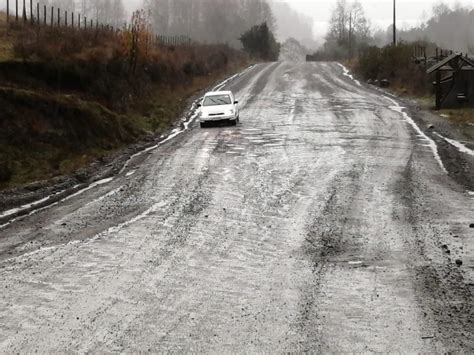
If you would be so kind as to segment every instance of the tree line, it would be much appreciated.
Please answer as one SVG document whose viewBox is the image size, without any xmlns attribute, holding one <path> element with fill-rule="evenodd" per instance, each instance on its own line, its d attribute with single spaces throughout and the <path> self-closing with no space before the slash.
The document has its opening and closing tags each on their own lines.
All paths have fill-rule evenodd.
<svg viewBox="0 0 474 355">
<path fill-rule="evenodd" d="M 279 47 L 274 35 L 276 28 L 276 23 L 269 0 L 142 0 L 141 6 L 140 17 L 147 25 L 147 30 L 162 36 L 186 36 L 199 43 L 220 44 L 226 44 L 235 48 L 243 48 L 255 56 L 270 60 L 278 60 Z M 109 24 L 119 28 L 128 20 L 123 0 L 40 0 L 42 5 L 78 14 L 85 18 L 96 21 L 102 24 Z M 307 30 L 308 21 L 298 28 Z"/>
<path fill-rule="evenodd" d="M 321 60 L 337 60 L 353 58 L 358 56 L 372 46 L 383 47 L 392 43 L 392 36 L 393 26 L 391 25 L 385 30 L 376 29 L 372 28 L 369 20 L 366 16 L 363 7 L 358 1 L 350 2 L 343 0 L 338 0 L 333 10 L 329 25 L 329 29 L 323 47 L 315 54 L 315 58 Z M 443 3 L 438 3 L 432 7 L 432 16 L 418 26 L 407 29 L 397 30 L 398 43 L 420 42 L 429 43 L 442 48 L 466 53 L 474 53 L 474 31 L 472 30 L 474 21 L 474 9 L 457 4 L 451 7 Z"/>
<path fill-rule="evenodd" d="M 364 8 L 358 0 L 349 3 L 345 0 L 338 0 L 332 13 L 329 24 L 329 29 L 325 38 L 325 42 L 322 48 L 315 54 L 315 58 L 321 60 L 339 60 L 353 57 L 362 48 L 366 47 L 371 42 L 371 30 L 370 23 L 365 14 Z"/>
<path fill-rule="evenodd" d="M 432 10 L 433 16 L 419 26 L 399 32 L 399 38 L 406 42 L 423 41 L 436 43 L 440 47 L 465 53 L 468 52 L 474 55 L 474 33 L 473 29 L 474 23 L 474 9 L 461 6 L 458 4 L 451 7 L 443 3 L 437 3 Z"/>
<path fill-rule="evenodd" d="M 275 27 L 275 21 L 269 3 L 265 0 L 149 0 L 145 0 L 144 5 L 151 15 L 151 22 L 156 32 L 165 35 L 186 35 L 200 42 L 209 43 L 226 43 L 232 46 L 240 47 L 239 37 L 251 27 L 265 22 L 272 31 Z"/>
</svg>

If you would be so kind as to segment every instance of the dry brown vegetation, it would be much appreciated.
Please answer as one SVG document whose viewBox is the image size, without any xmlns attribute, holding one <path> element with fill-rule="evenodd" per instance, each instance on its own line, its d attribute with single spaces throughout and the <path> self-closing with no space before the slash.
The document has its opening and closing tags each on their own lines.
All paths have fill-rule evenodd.
<svg viewBox="0 0 474 355">
<path fill-rule="evenodd" d="M 369 47 L 359 53 L 361 54 L 351 63 L 352 69 L 366 80 L 389 80 L 391 88 L 404 95 L 423 96 L 429 95 L 432 89 L 429 78 L 426 73 L 424 67 L 415 63 L 412 58 L 413 52 L 413 45 L 401 43 L 395 47 L 390 45 L 382 48 L 374 47 Z"/>
<path fill-rule="evenodd" d="M 451 121 L 458 124 L 464 125 L 468 125 L 473 126 L 474 124 L 474 109 L 472 108 L 462 108 L 460 109 L 455 109 L 457 110 L 451 109 L 441 110 L 440 113 L 446 117 Z"/>
<path fill-rule="evenodd" d="M 247 57 L 242 53 L 225 46 L 154 46 L 147 40 L 151 37 L 144 19 L 139 13 L 134 21 L 136 31 L 111 32 L 107 30 L 77 30 L 61 28 L 45 28 L 28 25 L 14 24 L 9 30 L 13 51 L 13 59 L 0 60 L 0 154 L 0 188 L 72 172 L 80 166 L 134 141 L 145 134 L 160 133 L 169 127 L 183 108 L 187 98 L 219 79 L 247 65 Z"/>
<path fill-rule="evenodd" d="M 8 34 L 7 32 L 6 19 L 6 15 L 4 12 L 0 12 L 0 61 L 8 60 L 12 60 L 14 58 L 13 55 L 13 44 L 11 38 Z"/>
</svg>

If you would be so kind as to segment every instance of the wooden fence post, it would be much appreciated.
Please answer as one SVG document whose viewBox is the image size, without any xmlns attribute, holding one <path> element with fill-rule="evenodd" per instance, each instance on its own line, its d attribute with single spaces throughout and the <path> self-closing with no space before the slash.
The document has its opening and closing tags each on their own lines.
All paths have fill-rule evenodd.
<svg viewBox="0 0 474 355">
<path fill-rule="evenodd" d="M 81 15 L 79 12 L 78 17 L 78 27 L 80 30 L 81 26 Z"/>
<path fill-rule="evenodd" d="M 33 0 L 30 0 L 30 20 L 33 24 L 34 21 L 33 10 Z"/>
<path fill-rule="evenodd" d="M 441 108 L 441 97 L 442 93 L 441 82 L 441 72 L 442 71 L 438 70 L 436 72 L 436 110 L 440 110 Z"/>
<path fill-rule="evenodd" d="M 71 26 L 74 30 L 74 12 L 71 12 Z"/>
<path fill-rule="evenodd" d="M 87 29 L 87 18 L 85 15 L 84 20 L 84 29 Z"/>
<path fill-rule="evenodd" d="M 37 24 L 39 25 L 41 24 L 40 15 L 40 5 L 38 2 L 36 7 L 37 17 Z"/>
<path fill-rule="evenodd" d="M 19 8 L 18 0 L 14 1 L 16 2 L 16 21 L 17 23 L 19 19 L 19 15 L 18 6 Z"/>
<path fill-rule="evenodd" d="M 22 15 L 23 19 L 23 22 L 26 22 L 27 20 L 26 5 L 26 0 L 23 0 L 23 11 Z"/>
<path fill-rule="evenodd" d="M 9 9 L 10 11 L 9 6 L 9 0 L 7 0 L 7 4 L 5 5 L 7 5 L 6 12 L 7 20 L 7 24 L 8 24 L 10 19 L 9 18 Z"/>
<path fill-rule="evenodd" d="M 47 6 L 45 5 L 44 4 L 43 8 L 44 26 L 48 25 L 47 24 Z"/>
<path fill-rule="evenodd" d="M 66 9 L 64 16 L 65 14 L 64 18 L 65 20 L 65 26 L 67 29 L 68 25 L 68 11 Z"/>
<path fill-rule="evenodd" d="M 51 9 L 51 16 L 50 20 L 51 24 L 51 27 L 54 27 L 54 6 L 52 6 Z"/>
</svg>

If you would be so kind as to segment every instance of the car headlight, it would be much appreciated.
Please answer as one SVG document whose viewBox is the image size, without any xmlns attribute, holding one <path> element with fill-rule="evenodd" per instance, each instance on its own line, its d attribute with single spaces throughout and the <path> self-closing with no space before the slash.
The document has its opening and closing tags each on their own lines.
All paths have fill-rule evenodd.
<svg viewBox="0 0 474 355">
<path fill-rule="evenodd" d="M 230 109 L 228 115 L 232 115 L 236 112 L 235 111 L 234 109 Z"/>
</svg>

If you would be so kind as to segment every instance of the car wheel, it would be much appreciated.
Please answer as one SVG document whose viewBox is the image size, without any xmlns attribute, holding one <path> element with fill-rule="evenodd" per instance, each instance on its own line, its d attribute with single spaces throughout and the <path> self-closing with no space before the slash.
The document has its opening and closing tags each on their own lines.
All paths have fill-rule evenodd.
<svg viewBox="0 0 474 355">
<path fill-rule="evenodd" d="M 205 128 L 207 126 L 205 122 L 200 122 L 200 126 L 201 128 Z"/>
<path fill-rule="evenodd" d="M 230 123 L 231 126 L 236 126 L 237 124 L 237 119 L 235 120 L 231 120 Z"/>
</svg>

